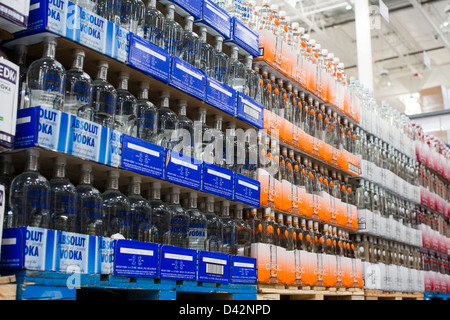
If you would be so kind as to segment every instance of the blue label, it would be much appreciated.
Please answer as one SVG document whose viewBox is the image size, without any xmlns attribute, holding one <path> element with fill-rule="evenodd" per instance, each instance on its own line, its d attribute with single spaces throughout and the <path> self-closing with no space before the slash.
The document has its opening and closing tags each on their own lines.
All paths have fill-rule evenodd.
<svg viewBox="0 0 450 320">
<path fill-rule="evenodd" d="M 121 166 L 122 168 L 137 172 L 142 174 L 151 176 L 162 179 L 164 178 L 164 148 L 143 140 L 126 135 L 124 135 L 123 142 Z"/>
<path fill-rule="evenodd" d="M 254 57 L 258 57 L 259 53 L 259 38 L 258 34 L 253 31 L 240 20 L 233 17 L 231 22 L 233 27 L 232 33 L 232 37 L 231 42 L 237 45 L 243 49 Z"/>
<path fill-rule="evenodd" d="M 228 169 L 215 165 L 207 163 L 204 163 L 203 176 L 202 191 L 208 192 L 216 195 L 231 199 L 233 195 L 234 185 L 234 172 Z"/>
<path fill-rule="evenodd" d="M 205 102 L 234 116 L 236 115 L 236 91 L 232 88 L 228 86 L 223 84 L 219 81 L 211 77 L 207 76 L 206 87 Z"/>
<path fill-rule="evenodd" d="M 171 150 L 167 150 L 165 159 L 166 163 L 165 180 L 172 182 L 198 190 L 199 190 L 201 186 L 202 172 L 202 163 L 199 163 L 199 160 L 192 158 L 177 152 Z"/>
<path fill-rule="evenodd" d="M 203 0 L 203 7 L 202 18 L 195 23 L 205 24 L 224 37 L 225 41 L 231 38 L 231 18 L 227 12 L 216 4 L 210 0 Z"/>
<path fill-rule="evenodd" d="M 203 1 L 201 0 L 160 0 L 159 2 L 163 4 L 172 3 L 176 5 L 176 7 L 175 11 L 180 13 L 183 17 L 187 14 L 191 15 L 196 19 L 201 19 Z"/>
<path fill-rule="evenodd" d="M 113 50 L 111 57 L 112 57 L 121 62 L 125 62 L 127 59 L 129 55 L 129 44 L 131 35 L 130 31 L 129 33 L 126 29 L 114 24 Z M 108 52 L 105 53 L 108 54 Z"/>
<path fill-rule="evenodd" d="M 264 124 L 264 120 L 263 116 L 264 116 L 263 108 L 262 104 L 239 92 L 238 91 L 237 106 L 237 116 L 238 118 L 247 122 L 251 124 L 260 129 L 263 129 Z"/>
<path fill-rule="evenodd" d="M 241 256 L 230 256 L 230 279 L 231 283 L 253 284 L 257 284 L 257 275 L 256 262 L 256 258 L 247 257 Z"/>
<path fill-rule="evenodd" d="M 197 262 L 197 250 L 167 245 L 163 245 L 161 248 L 160 257 L 160 278 L 170 279 L 189 280 L 196 280 Z"/>
<path fill-rule="evenodd" d="M 230 255 L 223 253 L 203 251 L 199 251 L 198 264 L 198 281 L 229 283 L 230 281 Z"/>
<path fill-rule="evenodd" d="M 95 266 L 96 257 L 95 246 L 96 237 L 83 234 L 74 233 L 62 231 L 57 231 L 56 239 L 55 264 L 55 271 L 87 273 L 93 273 L 96 271 Z M 92 247 L 95 251 L 91 251 Z M 91 244 L 93 242 L 93 247 Z"/>
<path fill-rule="evenodd" d="M 38 113 L 36 108 L 27 108 L 23 109 L 19 109 L 17 112 L 17 119 L 15 141 L 15 147 L 16 149 L 32 147 L 37 143 L 37 121 Z"/>
<path fill-rule="evenodd" d="M 131 34 L 129 49 L 128 64 L 147 74 L 148 74 L 166 83 L 169 82 L 170 58 L 169 54 L 166 51 L 150 42 L 134 34 Z"/>
<path fill-rule="evenodd" d="M 260 182 L 256 180 L 252 179 L 241 174 L 236 174 L 236 178 L 234 190 L 234 200 L 242 202 L 256 207 L 260 207 Z"/>
<path fill-rule="evenodd" d="M 122 151 L 122 145 L 124 134 L 116 130 L 108 128 L 107 150 L 106 155 L 106 159 L 105 164 L 114 167 L 119 167 L 121 163 Z"/>
<path fill-rule="evenodd" d="M 203 71 L 194 67 L 188 63 L 177 57 L 172 56 L 172 60 L 170 80 L 170 84 L 175 87 L 203 101 L 205 97 L 206 77 Z"/>
<path fill-rule="evenodd" d="M 120 276 L 143 277 L 158 277 L 159 248 L 159 244 L 142 242 L 131 240 L 118 240 L 115 245 L 114 270 L 114 275 Z"/>
</svg>

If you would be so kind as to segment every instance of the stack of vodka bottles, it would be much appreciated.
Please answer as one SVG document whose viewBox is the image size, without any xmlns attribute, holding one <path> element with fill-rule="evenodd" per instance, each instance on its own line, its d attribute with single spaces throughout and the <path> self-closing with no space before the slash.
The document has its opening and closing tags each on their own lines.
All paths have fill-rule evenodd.
<svg viewBox="0 0 450 320">
<path fill-rule="evenodd" d="M 171 245 L 188 248 L 249 256 L 253 230 L 248 226 L 253 216 L 243 217 L 243 204 L 232 204 L 228 201 L 218 201 L 215 197 L 209 196 L 202 198 L 203 209 L 199 210 L 198 195 L 195 191 L 182 194 L 178 187 L 164 188 L 158 180 L 146 186 L 148 191 L 142 190 L 143 184 L 140 176 L 131 176 L 127 183 L 128 189 L 119 184 L 120 170 L 108 170 L 105 186 L 101 187 L 103 181 L 94 181 L 94 168 L 88 161 L 75 167 L 69 166 L 64 156 L 56 156 L 51 164 L 46 164 L 46 170 L 53 164 L 53 173 L 51 177 L 42 175 L 39 149 L 30 148 L 25 150 L 26 162 L 23 172 L 14 175 L 13 159 L 14 155 L 2 154 L 0 164 L 0 181 L 5 186 L 6 214 L 2 223 L 5 229 L 25 226 L 45 228 L 120 239 L 132 239 L 140 241 Z M 76 186 L 69 180 L 69 176 L 80 176 Z M 168 195 L 167 199 L 162 198 L 162 189 Z M 188 202 L 181 203 L 182 195 Z"/>
</svg>

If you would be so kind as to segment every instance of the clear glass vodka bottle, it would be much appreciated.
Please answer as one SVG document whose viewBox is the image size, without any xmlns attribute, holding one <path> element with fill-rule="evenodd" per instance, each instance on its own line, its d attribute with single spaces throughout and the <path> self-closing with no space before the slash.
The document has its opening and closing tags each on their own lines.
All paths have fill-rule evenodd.
<svg viewBox="0 0 450 320">
<path fill-rule="evenodd" d="M 244 93 L 254 100 L 261 102 L 261 77 L 259 73 L 253 69 L 252 65 L 253 59 L 254 58 L 250 55 L 246 55 L 245 60 L 246 75 L 245 77 L 246 81 Z"/>
<path fill-rule="evenodd" d="M 188 207 L 186 211 L 189 216 L 189 223 L 188 244 L 188 248 L 198 250 L 206 250 L 207 229 L 206 224 L 207 226 L 206 216 L 198 210 L 197 206 L 197 202 L 198 196 L 196 192 L 190 192 L 188 198 Z"/>
<path fill-rule="evenodd" d="M 0 223 L 4 223 L 3 224 L 3 229 L 15 227 L 17 225 L 17 221 L 13 219 L 18 217 L 14 216 L 10 204 L 10 193 L 11 183 L 13 179 L 13 172 L 14 168 L 12 165 L 12 159 L 10 154 L 2 154 L 0 157 L 0 185 L 4 185 L 5 191 L 3 196 L 4 206 L 4 215 L 3 222 L 1 220 Z"/>
<path fill-rule="evenodd" d="M 266 110 L 272 110 L 272 97 L 271 93 L 272 91 L 272 87 L 270 79 L 268 77 L 268 73 L 266 69 L 263 69 L 261 79 L 262 83 L 261 96 L 261 102 Z"/>
<path fill-rule="evenodd" d="M 34 61 L 30 64 L 27 74 L 27 91 L 30 101 L 30 107 L 34 107 L 38 106 L 62 110 L 64 103 L 64 89 L 66 76 L 66 72 L 62 64 L 55 60 L 55 56 L 57 43 L 56 39 L 51 37 L 46 37 L 44 40 L 44 52 L 42 58 Z"/>
<path fill-rule="evenodd" d="M 163 244 L 170 244 L 170 228 L 171 210 L 169 206 L 161 200 L 161 182 L 154 182 L 151 184 L 150 197 L 150 206 L 152 210 L 151 217 L 151 221 L 153 229 L 153 233 L 152 242 Z"/>
<path fill-rule="evenodd" d="M 144 198 L 141 194 L 141 184 L 142 180 L 140 176 L 131 176 L 129 182 L 129 189 L 128 198 L 130 205 L 130 234 L 132 239 L 139 241 L 148 242 L 152 242 L 151 210 L 150 205 L 148 200 Z"/>
<path fill-rule="evenodd" d="M 181 26 L 174 20 L 175 8 L 174 4 L 167 4 L 166 7 L 167 14 L 166 12 L 164 31 L 164 49 L 169 53 L 179 57 L 181 56 L 183 47 L 183 30 Z"/>
<path fill-rule="evenodd" d="M 27 45 L 19 44 L 14 47 L 14 53 L 16 58 L 15 62 L 19 67 L 19 82 L 18 89 L 19 87 L 18 104 L 18 109 L 21 109 L 29 107 L 29 97 L 27 94 L 27 85 L 26 80 L 28 68 L 26 65 L 26 58 L 28 50 Z"/>
<path fill-rule="evenodd" d="M 136 123 L 137 127 L 135 136 L 146 141 L 153 142 L 156 137 L 157 131 L 157 108 L 153 103 L 148 100 L 149 84 L 146 82 L 141 82 L 139 85 L 139 92 L 136 109 Z"/>
<path fill-rule="evenodd" d="M 215 79 L 221 82 L 226 85 L 229 85 L 230 71 L 230 58 L 222 51 L 223 37 L 221 36 L 216 36 L 215 39 L 215 64 L 214 62 L 215 71 L 214 75 Z"/>
<path fill-rule="evenodd" d="M 102 193 L 103 203 L 103 213 L 105 228 L 105 236 L 107 237 L 118 236 L 127 239 L 131 239 L 130 214 L 130 204 L 129 200 L 119 189 L 119 181 L 120 173 L 117 169 L 108 171 L 106 190 Z"/>
<path fill-rule="evenodd" d="M 240 256 L 250 256 L 250 252 L 252 237 L 252 230 L 248 222 L 243 219 L 243 207 L 241 204 L 235 205 L 234 218 L 237 227 L 236 236 L 236 254 Z"/>
<path fill-rule="evenodd" d="M 67 113 L 79 116 L 87 120 L 93 121 L 93 111 L 91 106 L 92 98 L 92 79 L 87 73 L 83 71 L 85 52 L 80 49 L 75 49 L 73 53 L 73 61 L 72 68 L 66 72 L 65 91 L 65 98 L 63 111 Z"/>
<path fill-rule="evenodd" d="M 175 112 L 174 112 L 169 108 L 169 104 L 170 92 L 162 92 L 160 98 L 160 104 L 158 110 L 157 117 L 158 123 L 157 127 L 158 129 L 157 133 L 156 144 L 168 148 L 173 149 L 174 143 L 177 141 L 172 141 L 172 135 L 174 131 L 178 128 L 178 118 Z"/>
<path fill-rule="evenodd" d="M 225 151 L 226 143 L 225 136 L 222 130 L 223 119 L 221 115 L 214 115 L 214 128 L 210 132 L 212 133 L 211 142 L 213 145 L 213 153 L 214 161 L 213 163 L 219 166 L 225 166 L 226 156 Z"/>
<path fill-rule="evenodd" d="M 102 195 L 92 184 L 93 180 L 92 167 L 89 163 L 85 163 L 80 166 L 80 182 L 76 188 L 77 192 L 77 199 L 78 203 L 77 207 L 78 213 L 78 219 L 81 233 L 96 236 L 104 236 L 104 228 L 102 206 L 103 198 L 102 200 Z"/>
<path fill-rule="evenodd" d="M 120 25 L 121 19 L 120 20 L 121 8 L 121 4 L 122 0 L 98 0 L 97 10 L 97 14 L 102 17 L 118 25 Z"/>
<path fill-rule="evenodd" d="M 128 31 L 132 32 L 141 36 L 143 35 L 143 30 L 142 23 L 144 20 L 145 7 L 144 3 L 140 0 L 121 0 L 120 22 L 120 26 Z"/>
<path fill-rule="evenodd" d="M 39 150 L 35 149 L 26 149 L 26 163 L 24 172 L 15 177 L 11 183 L 10 196 L 10 203 L 13 215 L 13 221 L 17 221 L 17 225 L 12 227 L 30 226 L 34 227 L 49 228 L 50 224 L 50 193 L 51 189 L 50 184 L 46 178 L 39 173 Z"/>
<path fill-rule="evenodd" d="M 72 232 L 79 232 L 79 229 L 77 213 L 77 193 L 76 188 L 65 175 L 65 169 L 67 162 L 66 157 L 59 156 L 54 159 L 54 166 L 53 177 L 50 181 L 51 190 L 50 199 L 50 208 L 51 228 L 56 230 Z"/>
<path fill-rule="evenodd" d="M 262 216 L 262 212 L 255 208 L 251 208 L 250 211 L 248 218 L 246 220 L 248 223 L 250 227 L 251 231 L 251 243 L 256 243 L 263 242 L 263 231 Z"/>
<path fill-rule="evenodd" d="M 223 247 L 222 252 L 227 253 L 232 255 L 236 255 L 237 251 L 237 225 L 235 220 L 230 217 L 230 201 L 226 200 L 222 201 L 220 211 L 221 213 L 220 218 L 223 224 Z"/>
<path fill-rule="evenodd" d="M 106 61 L 100 61 L 97 66 L 98 70 L 97 76 L 92 85 L 92 106 L 94 110 L 94 122 L 113 129 L 114 115 L 116 110 L 117 92 L 115 88 L 107 81 L 107 75 L 109 66 Z"/>
<path fill-rule="evenodd" d="M 186 211 L 180 204 L 180 188 L 173 187 L 170 191 L 170 197 L 169 206 L 172 210 L 170 220 L 170 240 L 168 244 L 180 247 L 187 248 L 189 239 L 188 237 L 189 231 L 189 215 Z"/>
<path fill-rule="evenodd" d="M 148 40 L 159 47 L 164 48 L 165 20 L 165 16 L 156 8 L 156 4 L 157 0 L 149 0 L 147 5 L 145 17 L 144 38 Z"/>
<path fill-rule="evenodd" d="M 183 39 L 182 50 L 180 58 L 189 63 L 196 68 L 200 68 L 200 63 L 201 41 L 197 33 L 193 32 L 193 27 L 194 17 L 189 15 L 185 17 L 185 27 L 183 33 Z"/>
<path fill-rule="evenodd" d="M 200 51 L 200 66 L 199 68 L 205 72 L 207 76 L 214 77 L 215 75 L 215 51 L 214 47 L 210 45 L 207 41 L 207 27 L 200 27 L 200 40 L 201 44 Z"/>
<path fill-rule="evenodd" d="M 262 222 L 262 242 L 265 243 L 271 244 L 275 244 L 275 237 L 274 222 L 271 218 L 271 209 L 269 208 L 264 208 L 264 219 Z"/>
<path fill-rule="evenodd" d="M 185 100 L 180 100 L 178 103 L 178 115 L 177 113 L 178 118 L 177 139 L 177 144 L 183 147 L 182 153 L 190 157 L 194 156 L 193 155 L 194 137 L 194 122 L 186 116 L 187 104 Z M 186 141 L 183 140 L 186 139 Z"/>
<path fill-rule="evenodd" d="M 241 173 L 239 164 L 242 164 L 243 161 L 239 161 L 239 158 L 243 156 L 242 150 L 243 149 L 239 150 L 238 143 L 236 136 L 236 124 L 233 122 L 228 122 L 227 127 L 224 147 L 226 151 L 225 158 L 225 164 L 226 168 L 236 172 Z"/>
<path fill-rule="evenodd" d="M 97 6 L 98 0 L 77 0 L 76 3 L 76 4 L 85 9 L 91 12 L 96 13 L 97 11 Z"/>
<path fill-rule="evenodd" d="M 135 96 L 131 94 L 128 90 L 128 86 L 129 74 L 126 72 L 120 72 L 118 75 L 119 83 L 117 87 L 117 98 L 116 109 L 114 119 L 114 129 L 120 132 L 136 137 L 137 133 L 136 109 L 137 105 L 137 100 Z"/>
<path fill-rule="evenodd" d="M 207 251 L 216 252 L 223 252 L 223 224 L 222 219 L 215 214 L 214 207 L 214 197 L 208 196 L 205 202 L 205 217 L 207 221 L 207 230 L 206 249 Z"/>
<path fill-rule="evenodd" d="M 194 122 L 194 129 L 195 133 L 194 137 L 198 137 L 196 141 L 194 141 L 194 158 L 199 160 L 208 162 L 209 163 L 213 163 L 214 159 L 214 155 L 212 152 L 211 148 L 208 148 L 208 144 L 205 138 L 207 132 L 208 134 L 211 130 L 207 124 L 206 125 L 206 120 L 207 112 L 205 108 L 198 108 L 198 120 Z"/>
<path fill-rule="evenodd" d="M 245 93 L 246 89 L 246 68 L 243 63 L 240 62 L 238 58 L 239 48 L 236 46 L 231 46 L 230 66 L 230 70 L 229 85 L 238 92 Z"/>
</svg>

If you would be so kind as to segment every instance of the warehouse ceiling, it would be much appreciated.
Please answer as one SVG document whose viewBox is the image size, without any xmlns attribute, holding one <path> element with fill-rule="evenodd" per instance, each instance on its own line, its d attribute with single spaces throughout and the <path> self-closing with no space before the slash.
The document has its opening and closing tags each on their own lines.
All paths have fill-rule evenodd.
<svg viewBox="0 0 450 320">
<path fill-rule="evenodd" d="M 371 16 L 372 57 L 373 63 L 374 93 L 378 102 L 385 100 L 393 107 L 408 114 L 434 111 L 450 107 L 446 102 L 447 90 L 450 86 L 450 0 L 383 0 L 384 4 L 389 8 L 389 23 L 379 13 L 379 0 L 369 0 Z M 280 10 L 285 10 L 292 22 L 299 22 L 322 47 L 335 54 L 345 65 L 348 75 L 358 78 L 355 21 L 353 3 L 360 0 L 272 0 L 271 4 L 278 4 Z M 439 87 L 441 96 L 445 95 L 441 102 L 436 103 L 436 99 L 426 100 L 420 96 L 421 90 L 434 88 Z M 424 64 L 424 50 L 430 59 L 430 69 Z M 428 101 L 434 101 L 433 106 L 423 106 Z M 386 72 L 392 85 L 388 87 L 386 79 Z M 435 131 L 446 130 L 437 127 Z"/>
</svg>

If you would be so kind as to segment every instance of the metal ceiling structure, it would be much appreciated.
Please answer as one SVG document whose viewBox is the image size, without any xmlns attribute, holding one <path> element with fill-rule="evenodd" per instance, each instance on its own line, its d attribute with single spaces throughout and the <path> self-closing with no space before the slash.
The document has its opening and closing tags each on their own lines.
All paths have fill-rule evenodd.
<svg viewBox="0 0 450 320">
<path fill-rule="evenodd" d="M 374 93 L 379 104 L 383 100 L 401 112 L 410 113 L 409 106 L 403 102 L 405 96 L 416 97 L 422 90 L 439 86 L 450 89 L 450 0 L 382 0 L 389 10 L 389 22 L 380 15 L 379 0 L 272 0 L 271 4 L 277 4 L 280 10 L 286 11 L 292 22 L 298 22 L 319 43 L 330 52 L 334 53 L 344 63 L 348 75 L 358 78 L 358 68 L 354 1 L 369 1 L 374 85 Z M 392 83 L 391 86 L 382 85 L 382 74 L 387 75 Z M 449 105 L 445 101 L 430 112 L 442 109 L 450 109 Z M 426 66 L 424 62 L 424 50 L 429 58 L 430 67 Z M 450 130 L 448 132 L 446 141 L 450 141 Z M 436 123 L 442 123 L 441 119 L 436 119 Z M 427 117 L 428 124 L 431 118 Z M 421 117 L 416 115 L 416 119 Z"/>
</svg>

